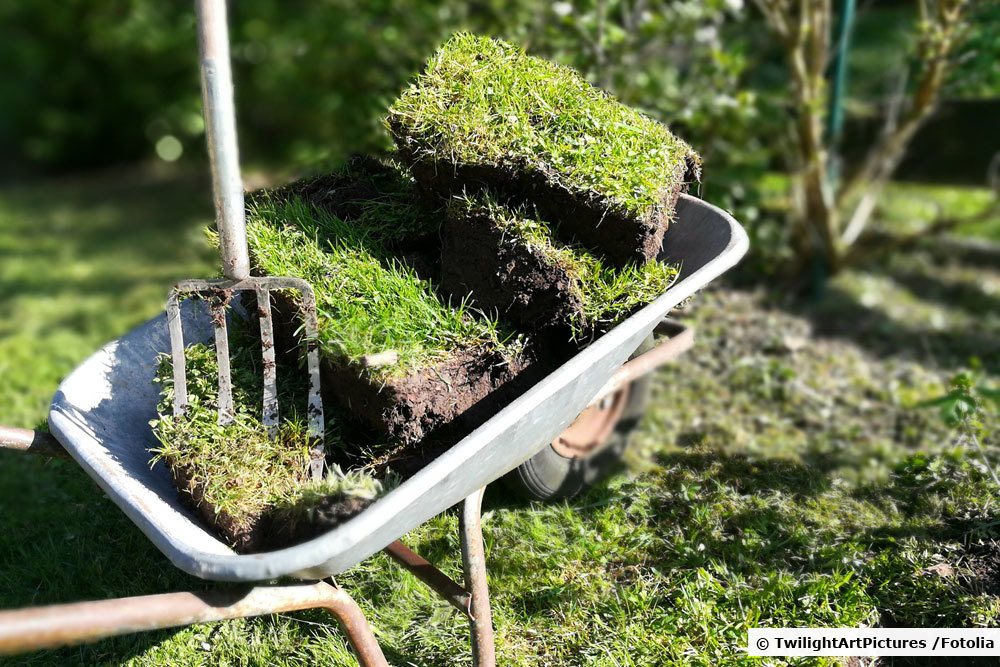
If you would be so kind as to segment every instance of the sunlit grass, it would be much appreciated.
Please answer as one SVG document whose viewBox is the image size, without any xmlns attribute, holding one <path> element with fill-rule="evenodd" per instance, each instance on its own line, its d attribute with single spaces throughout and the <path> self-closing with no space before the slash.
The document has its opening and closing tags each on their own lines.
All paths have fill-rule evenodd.
<svg viewBox="0 0 1000 667">
<path fill-rule="evenodd" d="M 261 197 L 255 202 L 247 228 L 252 258 L 258 269 L 268 276 L 296 276 L 311 282 L 316 294 L 321 353 L 334 360 L 354 362 L 367 355 L 393 350 L 399 357 L 395 364 L 372 370 L 378 375 L 400 375 L 445 359 L 457 349 L 482 344 L 503 348 L 505 338 L 495 321 L 473 312 L 463 303 L 445 304 L 435 295 L 429 282 L 418 277 L 412 269 L 393 257 L 356 221 L 348 223 L 299 199 L 278 200 Z"/>
<path fill-rule="evenodd" d="M 396 138 L 420 159 L 443 160 L 462 165 L 486 165 L 535 174 L 586 199 L 597 199 L 630 214 L 644 218 L 661 209 L 668 194 L 676 191 L 687 170 L 686 161 L 699 161 L 692 149 L 661 124 L 620 103 L 569 68 L 527 55 L 521 48 L 498 40 L 461 33 L 454 36 L 429 60 L 426 69 L 390 108 L 388 123 Z"/>
</svg>

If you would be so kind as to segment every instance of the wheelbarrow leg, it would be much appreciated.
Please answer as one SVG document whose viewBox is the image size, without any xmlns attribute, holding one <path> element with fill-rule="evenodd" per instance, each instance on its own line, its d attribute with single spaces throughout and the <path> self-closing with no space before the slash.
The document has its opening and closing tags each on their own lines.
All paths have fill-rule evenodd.
<svg viewBox="0 0 1000 667">
<path fill-rule="evenodd" d="M 465 583 L 465 587 L 471 594 L 470 630 L 472 642 L 473 659 L 475 667 L 495 667 L 496 663 L 494 635 L 486 572 L 485 553 L 481 521 L 481 506 L 484 489 L 479 489 L 464 500 L 460 518 L 460 536 Z"/>
<path fill-rule="evenodd" d="M 323 606 L 328 612 L 335 616 L 340 626 L 345 633 L 361 667 L 389 667 L 386 659 L 373 633 L 372 629 L 360 608 L 351 596 L 337 586 L 329 586 L 332 590 L 327 602 Z"/>
</svg>

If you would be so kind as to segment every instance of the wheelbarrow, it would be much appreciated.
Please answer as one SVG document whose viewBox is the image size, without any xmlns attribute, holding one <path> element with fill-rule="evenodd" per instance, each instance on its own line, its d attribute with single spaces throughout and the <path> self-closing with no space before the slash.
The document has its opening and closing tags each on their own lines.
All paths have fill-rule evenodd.
<svg viewBox="0 0 1000 667">
<path fill-rule="evenodd" d="M 198 578 L 251 585 L 203 593 L 173 593 L 0 612 L 0 654 L 36 650 L 147 630 L 311 608 L 327 608 L 337 617 L 363 665 L 385 665 L 385 660 L 357 604 L 329 579 L 382 549 L 469 618 L 476 665 L 495 665 L 480 515 L 483 488 L 551 447 L 589 405 L 598 409 L 614 394 L 690 347 L 692 332 L 670 324 L 669 311 L 734 265 L 749 248 L 745 232 L 727 212 L 686 194 L 678 202 L 678 218 L 665 235 L 660 260 L 681 264 L 679 278 L 667 291 L 595 341 L 403 483 L 347 522 L 305 543 L 266 553 L 238 555 L 222 542 L 180 500 L 163 464 L 150 467 L 150 449 L 157 444 L 148 422 L 155 417 L 159 389 L 154 383 L 158 355 L 171 349 L 164 313 L 101 348 L 62 381 L 48 412 L 51 434 L 0 427 L 0 447 L 51 456 L 71 456 L 176 567 Z M 460 535 L 465 583 L 456 583 L 398 541 L 405 534 L 456 504 L 461 504 Z M 182 311 L 190 340 L 211 341 L 212 323 L 191 308 Z M 628 360 L 649 336 L 666 332 L 653 348 Z M 284 576 L 305 582 L 286 586 L 258 585 Z"/>
<path fill-rule="evenodd" d="M 668 318 L 672 309 L 737 263 L 749 247 L 746 233 L 728 213 L 686 194 L 677 203 L 677 218 L 666 233 L 659 260 L 680 265 L 678 278 L 666 292 L 586 347 L 469 434 L 359 514 L 330 531 L 301 544 L 265 553 L 237 555 L 182 503 L 163 463 L 150 466 L 151 448 L 158 446 L 148 422 L 155 417 L 160 390 L 154 383 L 158 355 L 171 351 L 166 315 L 161 314 L 101 348 L 63 380 L 52 401 L 48 421 L 51 434 L 0 426 L 0 447 L 51 456 L 68 456 L 77 462 L 168 559 L 181 570 L 201 579 L 242 584 L 199 593 L 174 593 L 0 611 L 0 654 L 32 651 L 140 631 L 312 608 L 326 608 L 338 619 L 362 666 L 387 664 L 360 607 L 332 578 L 382 549 L 469 618 L 474 663 L 482 667 L 496 664 L 480 513 L 484 487 L 507 474 L 537 480 L 546 470 L 558 482 L 607 455 L 611 436 L 623 414 L 621 397 L 654 369 L 679 355 L 693 343 L 693 333 Z M 399 541 L 406 533 L 460 503 L 460 535 L 464 583 L 453 581 Z M 211 318 L 188 301 L 180 311 L 188 342 L 210 342 L 214 335 Z M 549 481 L 526 485 L 535 495 L 559 495 L 563 490 Z M 270 585 L 281 577 L 301 581 L 291 585 Z M 648 350 L 635 354 L 654 335 L 660 336 Z"/>
</svg>

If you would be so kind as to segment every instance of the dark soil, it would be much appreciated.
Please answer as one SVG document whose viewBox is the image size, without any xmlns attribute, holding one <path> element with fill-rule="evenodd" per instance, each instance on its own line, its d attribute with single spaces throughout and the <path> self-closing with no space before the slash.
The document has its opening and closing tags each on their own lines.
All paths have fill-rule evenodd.
<svg viewBox="0 0 1000 667">
<path fill-rule="evenodd" d="M 370 203 L 386 196 L 397 196 L 402 193 L 412 192 L 416 197 L 422 193 L 403 174 L 388 161 L 372 155 L 356 154 L 350 158 L 345 167 L 333 173 L 315 177 L 305 178 L 273 190 L 271 194 L 281 197 L 297 197 L 343 220 L 350 220 L 360 217 Z M 424 203 L 433 204 L 433 200 L 429 199 Z"/>
<path fill-rule="evenodd" d="M 194 510 L 208 526 L 215 530 L 236 552 L 243 553 L 258 551 L 264 540 L 264 534 L 260 527 L 260 517 L 254 517 L 241 524 L 227 513 L 204 501 L 203 488 L 184 466 L 168 466 L 175 485 L 178 491 L 179 499 Z"/>
<path fill-rule="evenodd" d="M 402 377 L 380 380 L 372 377 L 369 371 L 354 364 L 341 365 L 330 363 L 323 364 L 323 384 L 325 400 L 340 403 L 346 411 L 361 419 L 399 445 L 410 446 L 458 420 L 465 424 L 479 424 L 504 407 L 529 385 L 526 381 L 530 373 L 521 378 L 525 371 L 532 368 L 533 359 L 527 355 L 508 360 L 495 351 L 482 346 L 456 351 L 449 359 Z"/>
<path fill-rule="evenodd" d="M 441 254 L 441 288 L 455 299 L 469 298 L 480 309 L 498 312 L 500 319 L 516 324 L 521 331 L 540 331 L 568 328 L 571 324 L 584 322 L 583 307 L 576 281 L 564 267 L 500 229 L 488 214 L 475 212 L 447 220 L 444 227 Z"/>
<path fill-rule="evenodd" d="M 440 262 L 439 239 L 424 238 L 413 241 L 404 248 L 400 248 L 398 254 L 392 258 L 413 270 L 418 278 L 429 281 L 435 281 L 440 273 Z"/>
<path fill-rule="evenodd" d="M 966 548 L 966 565 L 972 576 L 970 587 L 974 593 L 983 593 L 995 596 L 1000 595 L 1000 542 L 990 540 L 983 543 L 971 545 Z"/>
<path fill-rule="evenodd" d="M 288 547 L 314 538 L 335 528 L 360 513 L 374 501 L 362 498 L 341 496 L 326 496 L 317 505 L 307 508 L 298 508 L 291 512 L 284 510 L 276 511 L 265 515 L 260 523 L 260 532 L 263 538 L 260 551 L 265 551 Z"/>
<path fill-rule="evenodd" d="M 576 240 L 620 267 L 630 263 L 644 263 L 656 258 L 662 247 L 663 236 L 673 216 L 677 199 L 688 182 L 697 180 L 700 174 L 696 163 L 678 163 L 678 173 L 671 181 L 680 185 L 663 194 L 661 206 L 647 215 L 639 217 L 624 213 L 603 198 L 582 196 L 558 185 L 541 173 L 491 164 L 457 164 L 445 159 L 430 159 L 417 155 L 409 148 L 407 139 L 393 130 L 401 158 L 406 163 L 417 182 L 429 192 L 444 198 L 467 192 L 489 191 L 516 204 L 533 204 L 541 217 L 558 225 L 559 232 L 566 241 Z"/>
</svg>

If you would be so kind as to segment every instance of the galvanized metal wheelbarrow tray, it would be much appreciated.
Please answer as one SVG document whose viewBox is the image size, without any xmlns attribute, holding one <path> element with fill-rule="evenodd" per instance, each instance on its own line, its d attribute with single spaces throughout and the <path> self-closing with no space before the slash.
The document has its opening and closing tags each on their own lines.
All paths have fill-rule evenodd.
<svg viewBox="0 0 1000 667">
<path fill-rule="evenodd" d="M 226 546 L 182 504 L 163 464 L 150 466 L 150 448 L 156 443 L 148 422 L 156 416 L 158 389 L 154 382 L 157 355 L 171 350 L 163 313 L 100 349 L 64 379 L 51 403 L 48 426 L 60 444 L 176 567 L 199 578 L 233 582 L 264 582 L 283 577 L 318 581 L 343 571 L 382 549 L 470 617 L 476 665 L 495 665 L 479 511 L 483 488 L 543 449 L 593 401 L 656 367 L 682 350 L 680 337 L 672 339 L 628 362 L 630 356 L 676 306 L 736 264 L 749 248 L 746 233 L 727 212 L 686 194 L 678 201 L 677 220 L 666 233 L 660 260 L 681 264 L 678 280 L 665 293 L 588 346 L 435 460 L 355 517 L 331 531 L 302 544 L 267 553 L 239 555 Z M 0 653 L 99 638 L 132 631 L 311 607 L 325 607 L 337 615 L 364 666 L 386 663 L 357 605 L 340 588 L 321 583 L 287 587 L 256 587 L 233 594 L 194 595 L 181 593 L 0 613 Z M 464 500 L 461 540 L 466 581 L 464 589 L 400 543 L 397 539 L 431 518 Z M 59 448 L 36 434 L 0 428 L 0 446 L 50 454 Z M 211 322 L 193 307 L 182 310 L 189 341 L 210 341 L 213 335 Z"/>
<path fill-rule="evenodd" d="M 150 450 L 156 443 L 148 422 L 156 417 L 158 388 L 154 383 L 158 355 L 171 350 L 164 315 L 154 318 L 98 351 L 65 379 L 53 399 L 49 415 L 49 428 L 73 457 L 176 567 L 199 578 L 224 581 L 256 582 L 284 576 L 318 579 L 342 572 L 514 468 L 552 441 L 590 402 L 671 309 L 735 263 L 748 247 L 745 234 L 727 213 L 698 200 L 684 196 L 679 203 L 679 220 L 667 234 L 664 260 L 682 264 L 680 279 L 663 295 L 600 338 L 368 509 L 330 532 L 302 544 L 263 554 L 239 555 L 228 548 L 181 503 L 164 464 L 150 466 Z M 209 321 L 197 322 L 196 309 L 185 309 L 188 342 L 209 342 L 213 335 Z"/>
</svg>

